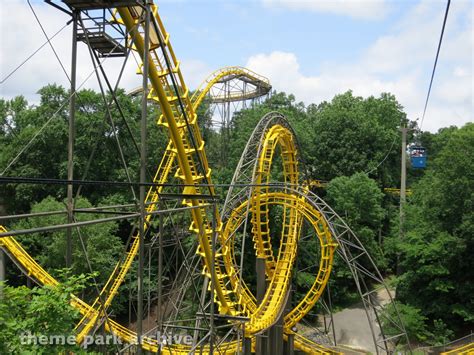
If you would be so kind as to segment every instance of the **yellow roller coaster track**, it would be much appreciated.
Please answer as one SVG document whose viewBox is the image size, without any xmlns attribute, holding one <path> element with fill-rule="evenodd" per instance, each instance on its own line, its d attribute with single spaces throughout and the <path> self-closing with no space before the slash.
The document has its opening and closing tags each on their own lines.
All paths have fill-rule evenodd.
<svg viewBox="0 0 474 355">
<path fill-rule="evenodd" d="M 474 354 L 474 342 L 472 342 L 470 343 L 465 345 L 446 352 L 442 352 L 441 355 L 455 355 L 453 354 L 462 355 L 470 355 Z"/>
<path fill-rule="evenodd" d="M 195 109 L 200 106 L 201 103 L 208 95 L 212 103 L 219 103 L 237 101 L 243 101 L 258 98 L 267 94 L 271 91 L 272 87 L 268 79 L 246 68 L 238 66 L 229 66 L 217 70 L 210 74 L 200 85 L 191 97 L 191 101 Z M 213 94 L 211 89 L 217 84 L 221 84 L 233 80 L 238 80 L 249 85 L 244 89 L 235 89 L 224 94 L 220 92 Z M 135 96 L 143 92 L 143 87 L 138 87 L 128 92 L 128 95 Z M 153 99 L 153 95 L 148 98 Z"/>
<path fill-rule="evenodd" d="M 256 186 L 248 200 L 235 207 L 230 217 L 224 222 L 217 213 L 214 217 L 217 222 L 213 229 L 212 218 L 206 213 L 204 200 L 199 198 L 204 190 L 214 195 L 209 167 L 197 121 L 196 108 L 212 85 L 225 75 L 255 75 L 241 68 L 232 67 L 215 75 L 201 91 L 192 100 L 180 70 L 179 64 L 157 11 L 156 6 L 152 5 L 152 28 L 150 48 L 148 55 L 148 71 L 152 88 L 149 97 L 160 104 L 163 113 L 157 122 L 169 132 L 170 139 L 153 181 L 160 186 L 151 188 L 147 193 L 148 213 L 155 210 L 162 187 L 172 171 L 184 184 L 183 194 L 195 197 L 182 200 L 185 205 L 197 207 L 191 211 L 192 221 L 190 228 L 198 238 L 198 253 L 203 259 L 203 273 L 211 280 L 211 269 L 215 274 L 215 300 L 221 314 L 240 315 L 250 318 L 244 329 L 249 337 L 264 330 L 275 323 L 283 311 L 291 278 L 291 271 L 296 255 L 300 227 L 304 218 L 313 226 L 321 246 L 321 258 L 318 273 L 311 289 L 301 302 L 285 317 L 285 332 L 290 335 L 291 329 L 311 308 L 318 300 L 328 281 L 336 246 L 323 215 L 314 208 L 304 195 L 285 191 L 272 192 L 268 186 L 273 156 L 278 147 L 281 153 L 285 183 L 293 186 L 298 184 L 298 168 L 293 133 L 281 125 L 273 125 L 266 133 L 256 167 Z M 234 231 L 246 216 L 246 212 L 250 212 L 254 245 L 258 256 L 266 258 L 269 283 L 263 301 L 259 304 L 240 277 L 233 250 Z M 125 258 L 119 262 L 96 300 L 90 306 L 73 295 L 71 303 L 84 315 L 76 328 L 79 343 L 92 331 L 98 320 L 107 310 L 125 278 L 138 251 L 139 236 L 135 232 Z M 25 272 L 44 285 L 54 286 L 59 283 L 35 262 L 13 237 L 2 237 L 0 245 Z M 143 59 L 144 47 L 144 26 L 141 7 L 123 7 L 117 9 L 115 20 L 127 28 L 134 49 Z M 279 250 L 276 258 L 272 251 L 269 226 L 269 208 L 273 205 L 283 206 L 283 223 Z M 295 336 L 295 347 L 310 353 L 334 353 L 300 336 Z M 135 333 L 110 320 L 105 324 L 106 328 L 130 343 L 137 342 Z M 219 351 L 226 353 L 235 353 L 241 345 L 236 341 L 219 344 Z M 157 351 L 157 340 L 144 337 L 142 347 L 147 350 Z M 174 345 L 162 351 L 173 353 L 189 353 L 190 347 Z M 219 251 L 212 260 L 212 234 L 217 231 Z M 146 232 L 152 216 L 147 215 L 144 227 Z M 176 160 L 179 167 L 174 170 Z M 202 182 L 208 186 L 203 189 Z M 1 226 L 2 233 L 7 231 Z"/>
<path fill-rule="evenodd" d="M 269 93 L 272 88 L 267 78 L 264 77 L 246 68 L 235 66 L 233 67 L 227 67 L 219 69 L 212 73 L 206 80 L 201 83 L 199 87 L 194 93 L 191 99 L 195 107 L 199 106 L 203 99 L 211 92 L 211 88 L 216 84 L 235 79 L 251 84 L 252 88 L 244 91 L 240 90 L 233 91 L 222 94 L 220 93 L 213 95 L 210 98 L 213 103 L 219 103 L 231 101 L 242 101 L 260 97 Z"/>
</svg>

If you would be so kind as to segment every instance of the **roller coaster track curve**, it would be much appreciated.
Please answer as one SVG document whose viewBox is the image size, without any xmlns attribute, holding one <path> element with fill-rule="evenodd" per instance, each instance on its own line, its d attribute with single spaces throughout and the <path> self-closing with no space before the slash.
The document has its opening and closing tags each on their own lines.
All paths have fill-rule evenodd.
<svg viewBox="0 0 474 355">
<path fill-rule="evenodd" d="M 314 228 L 320 242 L 322 256 L 314 285 L 303 301 L 285 317 L 285 333 L 292 334 L 291 329 L 311 308 L 317 301 L 328 282 L 335 250 L 340 243 L 326 214 L 328 207 L 299 183 L 297 148 L 294 133 L 281 115 L 275 113 L 262 120 L 266 124 L 259 137 L 251 137 L 258 145 L 257 155 L 251 163 L 243 160 L 250 151 L 245 150 L 234 178 L 235 182 L 245 165 L 252 168 L 252 188 L 229 192 L 222 216 L 216 211 L 211 219 L 206 213 L 204 199 L 199 199 L 204 190 L 214 195 L 211 174 L 197 120 L 196 109 L 211 86 L 227 75 L 254 75 L 249 71 L 235 67 L 219 72 L 208 81 L 204 90 L 198 90 L 191 99 L 177 60 L 155 5 L 152 5 L 152 26 L 153 32 L 148 59 L 148 70 L 152 88 L 148 97 L 160 104 L 162 113 L 157 122 L 169 133 L 170 140 L 153 180 L 159 186 L 150 188 L 147 195 L 148 212 L 155 211 L 162 187 L 172 172 L 184 184 L 183 194 L 195 197 L 182 200 L 185 205 L 195 207 L 191 211 L 192 223 L 190 227 L 199 240 L 198 254 L 203 258 L 203 273 L 209 279 L 214 279 L 215 300 L 220 313 L 250 318 L 245 328 L 246 335 L 252 337 L 274 324 L 282 313 L 289 287 L 291 271 L 296 256 L 300 228 L 303 218 L 307 219 Z M 251 220 L 254 246 L 258 256 L 266 259 L 266 272 L 270 281 L 263 300 L 259 305 L 240 277 L 233 249 L 233 238 L 236 230 L 250 212 L 253 216 Z M 119 262 L 97 299 L 90 306 L 73 295 L 71 303 L 84 315 L 76 328 L 79 343 L 91 332 L 101 314 L 106 311 L 124 280 L 138 251 L 139 236 L 135 232 L 125 258 Z M 0 241 L 0 247 L 6 251 L 22 270 L 44 285 L 55 286 L 58 282 L 36 263 L 13 237 L 2 237 Z M 144 48 L 142 10 L 136 7 L 117 7 L 115 20 L 127 29 L 135 50 L 143 58 Z M 271 251 L 268 210 L 270 205 L 283 206 L 284 212 L 280 249 L 276 258 Z M 281 153 L 285 183 L 281 186 L 269 187 L 270 172 L 274 154 L 278 147 Z M 298 335 L 294 346 L 311 353 L 335 353 Z M 108 321 L 104 326 L 128 342 L 136 342 L 136 334 L 113 321 Z M 234 353 L 241 348 L 237 341 L 220 344 L 220 350 L 225 353 Z M 144 337 L 142 347 L 147 350 L 158 351 L 158 341 Z M 188 353 L 190 349 L 179 344 L 162 350 L 172 353 Z M 219 250 L 213 261 L 212 236 L 217 231 Z M 144 230 L 148 228 L 152 215 L 147 215 Z M 262 87 L 269 88 L 261 78 Z M 212 219 L 218 222 L 212 226 Z M 333 218 L 340 218 L 333 213 Z"/>
</svg>

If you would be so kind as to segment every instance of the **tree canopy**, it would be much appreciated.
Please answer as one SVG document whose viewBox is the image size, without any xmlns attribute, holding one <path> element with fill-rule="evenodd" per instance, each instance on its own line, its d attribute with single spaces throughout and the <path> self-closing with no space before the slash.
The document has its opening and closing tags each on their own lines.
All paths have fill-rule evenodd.
<svg viewBox="0 0 474 355">
<path fill-rule="evenodd" d="M 474 267 L 470 252 L 474 246 L 474 124 L 443 128 L 438 133 L 419 132 L 409 137 L 426 147 L 429 155 L 426 171 L 409 172 L 408 183 L 413 192 L 406 207 L 405 238 L 399 241 L 398 198 L 384 194 L 384 187 L 399 187 L 401 142 L 399 128 L 404 123 L 416 129 L 416 123 L 408 121 L 403 109 L 394 96 L 386 92 L 376 97 L 361 98 L 349 91 L 335 96 L 331 101 L 307 105 L 296 101 L 294 95 L 274 92 L 268 99 L 234 113 L 229 126 L 222 130 L 215 129 L 209 103 L 205 101 L 197 112 L 214 181 L 218 183 L 229 183 L 244 147 L 258 121 L 268 112 L 278 111 L 284 114 L 296 132 L 301 156 L 305 163 L 304 172 L 308 178 L 326 180 L 327 187 L 315 191 L 339 213 L 358 236 L 385 276 L 391 276 L 398 267 L 403 272 L 396 280 L 397 299 L 412 340 L 428 343 L 441 343 L 473 328 L 474 315 L 472 271 Z M 137 191 L 121 186 L 102 186 L 99 181 L 138 181 L 139 157 L 136 144 L 139 140 L 140 98 L 128 97 L 121 89 L 116 93 L 124 118 L 116 107 L 111 108 L 111 119 L 105 113 L 111 94 L 105 96 L 90 90 L 81 90 L 78 94 L 74 167 L 76 178 L 95 181 L 97 185 L 76 186 L 75 208 L 133 202 Z M 67 90 L 57 85 L 49 85 L 39 90 L 40 102 L 33 106 L 20 96 L 10 100 L 0 99 L 0 172 L 6 170 L 5 176 L 64 179 L 67 175 Z M 124 250 L 133 225 L 128 222 L 111 223 L 81 228 L 81 233 L 74 232 L 74 261 L 71 272 L 76 275 L 99 271 L 92 280 L 102 286 Z M 68 331 L 78 316 L 72 312 L 67 318 L 62 312 L 70 308 L 62 301 L 69 292 L 79 292 L 88 299 L 94 298 L 95 286 L 76 288 L 69 284 L 58 290 L 15 288 L 23 283 L 15 269 L 8 272 L 8 286 L 4 287 L 9 302 L 1 305 L 0 320 L 14 333 L 13 316 L 27 322 L 26 317 L 37 311 L 40 319 L 49 305 L 45 298 L 58 301 L 54 310 Z M 0 185 L 0 211 L 11 214 L 64 210 L 65 185 L 8 183 Z M 58 231 L 19 237 L 21 243 L 47 269 L 60 276 L 55 270 L 64 268 L 65 232 Z M 320 251 L 316 238 L 310 238 L 299 247 L 298 267 L 303 271 L 294 276 L 294 287 L 299 298 L 311 285 L 315 277 L 308 271 Z M 354 301 L 357 294 L 349 271 L 337 259 L 331 280 L 331 290 L 335 307 L 343 307 Z M 153 174 L 167 143 L 167 135 L 155 125 L 160 108 L 150 104 L 148 122 L 148 173 Z M 65 214 L 37 219 L 31 218 L 9 224 L 8 228 L 21 229 L 64 223 Z M 172 215 L 164 230 L 171 234 L 185 233 L 183 226 L 172 225 L 184 222 Z M 273 220 L 270 229 L 275 236 L 281 227 L 279 211 L 271 210 Z M 117 318 L 124 315 L 125 295 L 118 298 Z M 254 268 L 245 268 L 250 288 L 255 286 Z M 129 279 L 124 287 L 128 291 L 136 288 L 136 279 Z M 11 349 L 20 349 L 1 338 L 0 347 L 5 344 Z M 165 276 L 172 279 L 176 270 L 169 268 Z M 77 213 L 76 220 L 86 220 L 89 216 Z M 150 267 L 150 275 L 157 275 L 156 264 Z M 190 248 L 192 241 L 184 238 L 184 246 Z M 33 329 L 35 324 L 20 323 Z M 155 287 L 151 281 L 146 290 Z M 23 299 L 35 301 L 28 304 Z M 386 324 L 388 334 L 392 331 Z"/>
<path fill-rule="evenodd" d="M 459 129 L 450 129 L 449 137 L 445 138 L 445 143 L 431 164 L 430 168 L 414 187 L 414 195 L 406 209 L 407 222 L 405 239 L 400 241 L 401 263 L 404 272 L 401 277 L 397 290 L 399 299 L 420 309 L 429 319 L 431 323 L 437 320 L 442 321 L 455 331 L 466 329 L 474 324 L 474 306 L 472 299 L 474 288 L 472 281 L 472 272 L 474 264 L 471 252 L 474 242 L 474 124 L 470 123 Z"/>
</svg>

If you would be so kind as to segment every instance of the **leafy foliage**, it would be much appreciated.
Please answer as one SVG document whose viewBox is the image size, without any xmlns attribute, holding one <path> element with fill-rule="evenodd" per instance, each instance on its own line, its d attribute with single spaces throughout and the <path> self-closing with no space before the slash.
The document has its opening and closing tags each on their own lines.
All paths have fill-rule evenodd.
<svg viewBox="0 0 474 355">
<path fill-rule="evenodd" d="M 48 85 L 39 90 L 41 100 L 38 106 L 30 106 L 22 96 L 8 101 L 0 99 L 0 167 L 4 170 L 49 119 L 49 124 L 9 168 L 4 176 L 17 176 L 43 178 L 67 178 L 68 105 L 68 93 L 62 86 Z M 137 180 L 139 163 L 137 146 L 134 144 L 140 139 L 139 126 L 140 112 L 139 99 L 128 97 L 122 89 L 117 92 L 118 101 L 125 116 L 124 121 L 116 108 L 111 109 L 111 120 L 107 113 L 106 105 L 112 98 L 108 94 L 104 101 L 101 95 L 91 90 L 81 90 L 77 96 L 78 109 L 76 113 L 76 136 L 74 156 L 75 177 L 91 180 L 106 180 L 127 181 L 127 172 L 133 181 Z M 38 202 L 48 196 L 52 196 L 58 199 L 64 198 L 66 189 L 59 185 L 8 184 L 0 186 L 0 194 L 8 211 L 17 213 L 29 211 L 31 201 Z M 159 114 L 157 106 L 150 106 L 149 133 L 147 145 L 149 160 L 149 171 L 153 170 L 166 142 L 163 131 L 156 129 L 155 118 Z M 132 198 L 131 191 L 120 187 L 101 188 L 86 186 L 81 188 L 82 195 L 86 197 L 94 204 L 111 194 L 122 194 L 129 202 Z M 118 144 L 120 144 L 124 160 L 128 166 L 128 170 L 124 168 Z"/>
<path fill-rule="evenodd" d="M 338 177 L 334 179 L 328 184 L 327 191 L 327 199 L 329 203 L 346 221 L 360 239 L 362 243 L 371 253 L 376 260 L 378 265 L 383 265 L 383 256 L 376 240 L 379 229 L 380 230 L 385 213 L 382 204 L 383 194 L 375 181 L 371 179 L 365 174 L 361 173 L 357 173 L 349 177 L 345 176 Z"/>
<path fill-rule="evenodd" d="M 443 342 L 473 325 L 474 317 L 472 271 L 474 267 L 470 253 L 474 245 L 474 124 L 469 124 L 462 128 L 450 127 L 442 129 L 437 133 L 422 132 L 415 138 L 428 149 L 428 170 L 408 173 L 408 181 L 414 193 L 406 209 L 406 237 L 401 243 L 398 238 L 398 199 L 383 196 L 382 188 L 398 186 L 401 149 L 398 128 L 404 122 L 414 129 L 417 124 L 408 122 L 401 106 L 393 95 L 385 93 L 377 97 L 359 98 L 349 91 L 334 97 L 331 101 L 306 106 L 291 95 L 275 92 L 265 101 L 235 113 L 228 127 L 220 131 L 214 129 L 208 101 L 198 109 L 200 129 L 206 143 L 206 150 L 215 183 L 229 183 L 242 151 L 256 124 L 267 112 L 278 111 L 284 114 L 296 132 L 306 177 L 330 181 L 326 190 L 317 190 L 350 225 L 381 269 L 388 273 L 397 266 L 395 255 L 400 255 L 400 267 L 404 273 L 398 278 L 397 291 L 400 312 L 412 341 L 435 344 Z M 58 85 L 49 85 L 39 90 L 40 104 L 31 106 L 22 96 L 9 100 L 0 99 L 0 167 L 2 172 L 35 134 L 51 118 L 47 127 L 8 169 L 6 176 L 66 178 L 68 91 Z M 127 96 L 122 90 L 117 93 L 120 106 L 125 116 L 124 120 L 116 108 L 111 108 L 111 118 L 106 115 L 106 104 L 111 98 L 87 89 L 78 93 L 78 110 L 76 114 L 75 177 L 93 180 L 138 181 L 139 161 L 136 143 L 139 139 L 140 99 Z M 0 321 L 10 325 L 8 338 L 1 338 L 0 346 L 13 351 L 34 352 L 38 349 L 20 348 L 12 342 L 18 329 L 40 327 L 50 323 L 49 329 L 59 326 L 44 312 L 52 299 L 58 301 L 51 313 L 68 326 L 74 323 L 77 314 L 69 313 L 69 319 L 62 312 L 68 311 L 67 294 L 80 291 L 87 300 L 95 296 L 91 287 L 74 288 L 68 282 L 58 289 L 33 289 L 5 287 L 9 302 L 1 306 Z M 81 238 L 75 233 L 73 274 L 80 275 L 90 271 L 85 257 L 87 253 L 99 287 L 103 284 L 120 256 L 132 227 L 128 221 L 81 228 Z M 0 207 L 7 213 L 37 212 L 64 210 L 65 187 L 60 185 L 2 184 L 0 188 Z M 21 242 L 47 270 L 64 268 L 65 236 L 63 230 L 20 237 Z M 78 192 L 75 208 L 86 208 L 103 204 L 123 204 L 133 201 L 136 191 L 118 186 L 84 186 Z M 294 275 L 295 300 L 302 298 L 314 280 L 314 265 L 319 256 L 319 243 L 313 234 L 298 246 L 297 268 L 303 271 Z M 353 303 L 356 295 L 351 274 L 340 259 L 336 259 L 330 283 L 332 298 L 336 307 Z M 156 118 L 160 113 L 160 108 L 150 104 L 147 142 L 148 156 L 147 167 L 150 174 L 154 171 L 167 142 L 166 134 L 156 127 Z M 167 224 L 164 229 L 169 234 L 186 234 L 183 244 L 187 251 L 196 241 L 185 232 L 190 216 L 169 216 L 170 222 L 180 225 L 176 229 Z M 19 229 L 65 223 L 65 215 L 20 221 L 12 228 Z M 136 289 L 136 280 L 132 278 L 123 285 L 113 307 L 120 313 L 131 289 Z M 273 240 L 278 241 L 281 229 L 281 212 L 276 208 L 271 211 Z M 250 288 L 255 289 L 255 269 L 250 263 L 244 267 L 244 274 Z M 278 180 L 281 174 L 276 160 L 272 168 L 272 179 Z M 253 261 L 254 251 L 250 242 L 244 259 Z M 175 270 L 170 268 L 164 275 L 173 280 Z M 28 314 L 33 318 L 33 309 L 28 307 L 35 307 L 38 319 L 26 320 Z M 76 220 L 83 221 L 90 217 L 77 213 Z M 19 278 L 10 276 L 10 284 L 21 282 Z M 387 333 L 397 331 L 385 323 Z M 12 324 L 14 317 L 20 319 L 17 328 Z M 156 276 L 156 264 L 149 273 Z M 153 281 L 145 287 L 155 289 Z M 218 190 L 222 198 L 226 191 Z M 157 227 L 153 221 L 151 232 Z"/>
<path fill-rule="evenodd" d="M 474 292 L 472 280 L 472 271 L 474 267 L 471 251 L 474 245 L 474 124 L 468 124 L 457 130 L 451 130 L 450 136 L 427 172 L 414 188 L 415 193 L 406 210 L 407 222 L 406 237 L 398 246 L 401 253 L 401 264 L 403 271 L 397 291 L 399 300 L 421 309 L 422 313 L 432 320 L 439 320 L 455 331 L 460 331 L 474 324 L 474 304 L 470 301 Z"/>
<path fill-rule="evenodd" d="M 14 287 L 7 285 L 1 285 L 4 297 L 0 303 L 0 325 L 2 329 L 0 333 L 0 352 L 5 354 L 10 353 L 33 354 L 43 354 L 60 353 L 66 351 L 73 351 L 77 353 L 83 353 L 78 345 L 65 342 L 64 344 L 59 341 L 55 344 L 40 344 L 32 340 L 28 341 L 25 336 L 30 334 L 37 337 L 63 336 L 68 337 L 74 334 L 74 327 L 80 316 L 79 312 L 70 305 L 70 294 L 82 292 L 91 277 L 83 274 L 76 276 L 60 271 L 62 282 L 58 287 L 35 287 L 31 289 L 24 286 Z"/>
<path fill-rule="evenodd" d="M 383 194 L 375 181 L 363 173 L 358 173 L 349 177 L 345 176 L 338 177 L 331 180 L 327 187 L 327 200 L 337 213 L 344 218 L 346 222 L 355 233 L 373 258 L 379 267 L 383 268 L 385 263 L 384 256 L 380 246 L 377 242 L 378 235 L 381 228 L 385 212 L 382 206 Z M 352 275 L 343 261 L 336 257 L 334 267 L 334 278 L 332 282 L 334 297 L 336 301 L 350 300 L 356 293 L 355 285 L 352 278 Z M 371 265 L 363 265 L 370 269 Z"/>
<path fill-rule="evenodd" d="M 74 274 L 88 273 L 92 271 L 97 271 L 99 275 L 97 280 L 100 284 L 104 283 L 115 265 L 122 251 L 122 244 L 119 238 L 115 235 L 116 229 L 116 224 L 112 222 L 86 226 L 80 229 L 80 234 L 77 230 L 73 230 L 73 262 L 71 269 Z M 18 238 L 31 254 L 35 256 L 41 265 L 47 269 L 53 270 L 65 267 L 66 233 L 64 229 L 59 231 L 38 233 Z M 13 227 L 16 229 L 24 229 L 62 224 L 66 222 L 65 214 L 61 215 L 44 216 L 40 218 L 23 220 Z M 31 211 L 34 213 L 65 210 L 64 203 L 57 201 L 50 196 L 40 202 L 33 205 Z M 76 208 L 90 208 L 91 204 L 85 198 L 78 198 L 76 202 Z M 91 218 L 86 214 L 78 213 L 76 217 L 77 221 L 84 221 Z M 90 261 L 92 270 L 90 270 L 86 260 Z"/>
<path fill-rule="evenodd" d="M 411 343 L 418 343 L 427 341 L 429 334 L 427 330 L 426 322 L 427 318 L 421 313 L 421 310 L 412 306 L 397 302 L 396 305 L 396 309 L 390 304 L 385 310 L 385 312 L 382 316 L 382 325 L 384 332 L 387 336 L 394 336 L 400 334 L 400 329 L 391 320 L 396 320 L 400 317 L 407 333 L 407 335 Z M 401 342 L 406 345 L 406 339 L 402 338 Z"/>
<path fill-rule="evenodd" d="M 379 98 L 371 97 L 364 99 L 360 97 L 354 97 L 350 91 L 340 95 L 336 95 L 330 103 L 324 102 L 311 109 L 309 116 L 313 138 L 312 144 L 308 152 L 312 158 L 312 171 L 319 179 L 330 180 L 338 176 L 350 176 L 359 172 L 368 172 L 384 186 L 391 186 L 399 180 L 399 161 L 400 144 L 397 129 L 406 119 L 401 107 L 392 94 L 382 94 Z M 385 159 L 385 164 L 379 165 Z"/>
</svg>

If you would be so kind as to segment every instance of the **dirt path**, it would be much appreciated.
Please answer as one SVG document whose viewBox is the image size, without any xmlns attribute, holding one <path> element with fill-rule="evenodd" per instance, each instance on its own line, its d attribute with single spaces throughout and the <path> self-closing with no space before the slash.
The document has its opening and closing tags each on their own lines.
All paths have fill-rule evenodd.
<svg viewBox="0 0 474 355">
<path fill-rule="evenodd" d="M 365 349 L 367 352 L 376 353 L 374 343 L 370 326 L 365 309 L 362 304 L 359 304 L 354 306 L 333 314 L 334 322 L 335 326 L 336 340 L 338 344 L 345 345 L 359 349 Z M 390 299 L 385 289 L 382 289 L 377 292 L 378 301 L 382 304 L 388 303 Z M 377 336 L 380 334 L 380 329 L 377 323 L 373 322 L 372 326 Z M 392 297 L 395 295 L 392 292 Z"/>
</svg>

